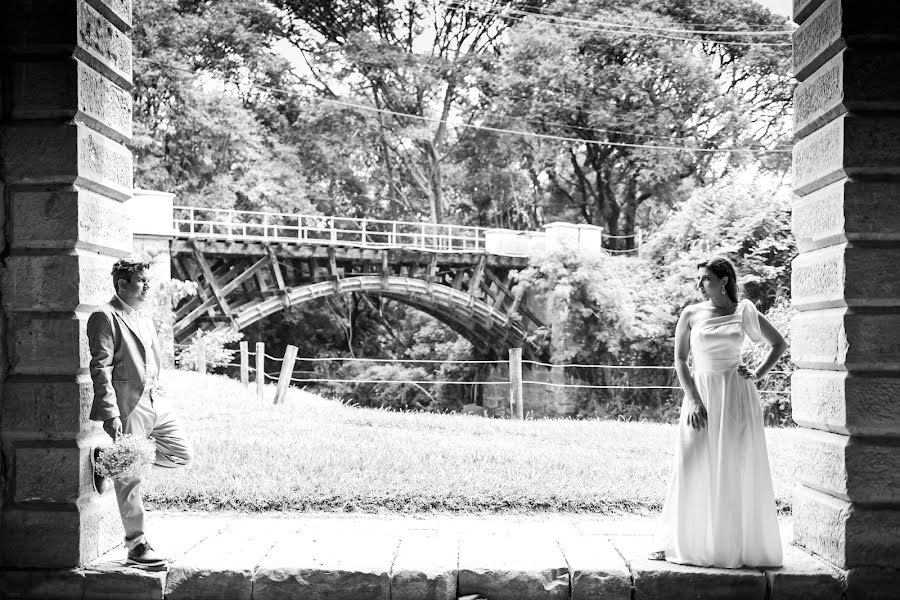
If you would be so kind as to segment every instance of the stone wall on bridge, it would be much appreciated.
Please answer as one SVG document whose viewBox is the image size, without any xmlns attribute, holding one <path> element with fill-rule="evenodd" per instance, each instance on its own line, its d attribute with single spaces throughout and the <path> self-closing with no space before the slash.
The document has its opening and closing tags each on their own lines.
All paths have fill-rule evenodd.
<svg viewBox="0 0 900 600">
<path fill-rule="evenodd" d="M 536 365 L 522 364 L 522 388 L 524 412 L 526 416 L 530 413 L 533 417 L 574 417 L 578 410 L 577 400 L 563 388 L 545 383 L 566 383 L 562 369 L 554 369 Z M 487 416 L 510 415 L 510 391 L 508 385 L 487 385 L 482 387 L 481 393 L 482 407 Z M 508 365 L 491 366 L 485 380 L 489 382 L 509 382 L 509 372 Z"/>
</svg>

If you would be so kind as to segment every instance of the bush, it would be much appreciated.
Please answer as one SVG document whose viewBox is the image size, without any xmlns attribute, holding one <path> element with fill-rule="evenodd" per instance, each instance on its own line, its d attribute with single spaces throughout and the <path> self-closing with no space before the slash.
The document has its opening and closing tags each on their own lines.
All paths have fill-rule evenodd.
<svg viewBox="0 0 900 600">
<path fill-rule="evenodd" d="M 181 370 L 197 370 L 199 366 L 199 359 L 202 351 L 205 355 L 207 368 L 224 367 L 234 362 L 235 353 L 239 352 L 237 348 L 226 348 L 243 338 L 243 333 L 230 329 L 225 329 L 213 332 L 200 331 L 191 339 L 190 344 L 182 348 L 176 356 L 176 362 Z"/>
<path fill-rule="evenodd" d="M 757 384 L 761 392 L 760 397 L 763 404 L 763 412 L 765 424 L 771 426 L 793 426 L 790 398 L 790 374 L 793 370 L 790 353 L 791 332 L 790 321 L 796 311 L 791 307 L 788 299 L 780 296 L 765 315 L 770 322 L 782 335 L 788 344 L 788 348 L 775 364 L 770 375 Z M 763 361 L 768 352 L 768 346 L 764 344 L 754 344 L 748 341 L 742 351 L 742 361 L 752 368 Z"/>
<path fill-rule="evenodd" d="M 751 300 L 789 340 L 790 310 L 788 300 L 791 260 L 797 255 L 790 231 L 790 193 L 777 177 L 757 173 L 750 183 L 746 173 L 738 173 L 693 193 L 647 241 L 642 258 L 606 256 L 586 258 L 566 249 L 533 259 L 530 267 L 520 275 L 532 298 L 544 299 L 556 322 L 552 340 L 549 329 L 536 332 L 531 341 L 541 344 L 544 354 L 554 363 L 574 362 L 590 364 L 670 366 L 674 358 L 674 329 L 683 307 L 702 300 L 696 288 L 698 263 L 714 254 L 723 254 L 735 262 L 743 295 Z M 677 418 L 681 394 L 679 390 L 606 389 L 575 391 L 581 416 L 671 421 Z M 651 386 L 679 386 L 675 370 L 567 369 L 569 382 L 596 385 Z M 763 394 L 765 421 L 771 425 L 791 424 L 788 394 Z M 772 375 L 759 385 L 764 392 L 789 390 L 789 376 Z M 745 363 L 755 365 L 763 360 L 763 346 L 745 348 Z M 790 357 L 785 354 L 773 370 L 790 371 Z"/>
<path fill-rule="evenodd" d="M 422 410 L 434 401 L 434 392 L 426 389 L 432 384 L 400 383 L 406 381 L 423 381 L 432 379 L 423 368 L 391 364 L 359 365 L 359 363 L 350 363 L 335 374 L 337 378 L 344 379 L 359 380 L 359 383 L 331 383 L 336 394 L 346 402 L 362 407 L 381 408 L 396 410 Z M 367 381 L 387 381 L 384 383 L 372 383 Z"/>
</svg>

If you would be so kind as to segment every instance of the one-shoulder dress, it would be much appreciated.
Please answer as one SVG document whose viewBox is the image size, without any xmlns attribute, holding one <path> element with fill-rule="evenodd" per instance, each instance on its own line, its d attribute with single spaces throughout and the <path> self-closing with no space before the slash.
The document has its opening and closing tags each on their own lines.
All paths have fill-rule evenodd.
<svg viewBox="0 0 900 600">
<path fill-rule="evenodd" d="M 657 532 L 657 548 L 665 551 L 666 560 L 677 563 L 711 567 L 736 568 L 743 566 L 782 566 L 783 558 L 759 396 L 754 382 L 738 374 L 745 335 L 756 342 L 761 339 L 758 314 L 754 305 L 747 299 L 740 301 L 733 314 L 704 320 L 693 325 L 690 336 L 693 380 L 708 414 L 708 426 L 698 430 L 688 424 L 686 411 L 682 410 L 679 423 L 672 478 Z"/>
</svg>

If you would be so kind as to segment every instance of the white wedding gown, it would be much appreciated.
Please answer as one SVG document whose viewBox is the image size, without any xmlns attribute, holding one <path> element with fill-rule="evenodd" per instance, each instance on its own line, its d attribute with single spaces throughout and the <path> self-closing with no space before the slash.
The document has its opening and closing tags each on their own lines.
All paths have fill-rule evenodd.
<svg viewBox="0 0 900 600">
<path fill-rule="evenodd" d="M 683 411 L 680 418 L 671 484 L 664 506 L 657 536 L 658 548 L 664 550 L 668 561 L 699 566 L 733 568 L 744 566 L 781 566 L 783 559 L 760 404 L 755 384 L 737 372 L 745 334 L 756 342 L 761 339 L 758 316 L 755 306 L 747 300 L 742 300 L 732 315 L 711 318 L 694 325 L 691 331 L 692 376 L 708 415 L 708 426 L 698 430 L 687 424 L 687 414 Z"/>
</svg>

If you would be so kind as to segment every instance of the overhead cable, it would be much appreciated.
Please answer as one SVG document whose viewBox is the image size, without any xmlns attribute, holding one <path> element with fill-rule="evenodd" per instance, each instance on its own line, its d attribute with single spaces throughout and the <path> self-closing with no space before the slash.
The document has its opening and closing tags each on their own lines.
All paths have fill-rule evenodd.
<svg viewBox="0 0 900 600">
<path fill-rule="evenodd" d="M 714 33 L 737 33 L 745 35 L 789 35 L 795 32 L 789 29 L 772 30 L 743 29 L 731 31 L 713 28 L 724 25 L 720 20 L 715 22 L 689 23 L 677 23 L 681 27 L 708 27 Z M 565 15 L 569 18 L 574 18 L 590 22 L 598 22 L 597 13 L 566 10 Z M 664 30 L 669 28 L 646 25 L 634 25 L 633 19 L 626 23 L 614 19 L 604 18 L 602 23 L 609 26 L 618 27 L 633 26 Z M 513 9 L 530 14 L 554 17 L 553 13 L 547 12 L 548 7 L 531 7 L 528 11 L 521 8 Z M 479 4 L 502 10 L 506 7 L 479 0 L 468 0 L 472 4 Z M 463 0 L 437 0 L 445 4 L 454 4 L 458 6 L 464 5 Z M 697 33 L 698 29 L 684 29 L 684 33 Z"/>
<path fill-rule="evenodd" d="M 540 22 L 574 30 L 623 35 L 651 37 L 676 41 L 681 41 L 699 43 L 713 43 L 725 45 L 756 46 L 785 47 L 791 46 L 791 42 L 747 42 L 683 37 L 657 33 L 650 31 L 613 29 L 569 23 L 558 17 L 546 17 L 533 13 L 511 14 L 502 10 L 483 8 L 475 8 L 455 6 L 454 9 L 463 11 L 473 14 L 489 15 L 517 22 Z"/>
<path fill-rule="evenodd" d="M 469 2 L 463 2 L 459 0 L 438 0 L 440 4 L 453 8 L 467 8 L 468 4 L 487 10 L 514 12 L 521 15 L 540 17 L 559 20 L 578 24 L 595 25 L 606 27 L 618 27 L 670 33 L 704 34 L 719 35 L 754 36 L 783 36 L 792 34 L 793 30 L 760 30 L 684 29 L 627 23 L 592 18 L 572 18 L 579 16 L 591 16 L 586 13 L 566 13 L 570 16 L 559 15 L 546 12 L 537 12 L 504 6 L 500 6 L 478 0 L 469 0 Z"/>
<path fill-rule="evenodd" d="M 580 143 L 580 144 L 661 151 L 712 153 L 763 154 L 774 154 L 791 152 L 789 148 L 708 148 L 681 146 L 644 144 L 585 139 L 489 126 L 461 122 L 453 125 L 462 128 L 494 132 L 548 140 Z M 447 122 L 439 118 L 415 115 L 337 99 L 317 97 L 304 97 L 310 100 L 327 103 L 370 112 L 435 123 Z M 297 91 L 269 86 L 250 82 L 249 86 L 257 89 L 293 95 L 298 95 Z M 172 66 L 150 59 L 139 58 L 136 60 L 189 72 L 197 73 L 185 68 Z M 517 120 L 513 117 L 493 116 Z"/>
</svg>

